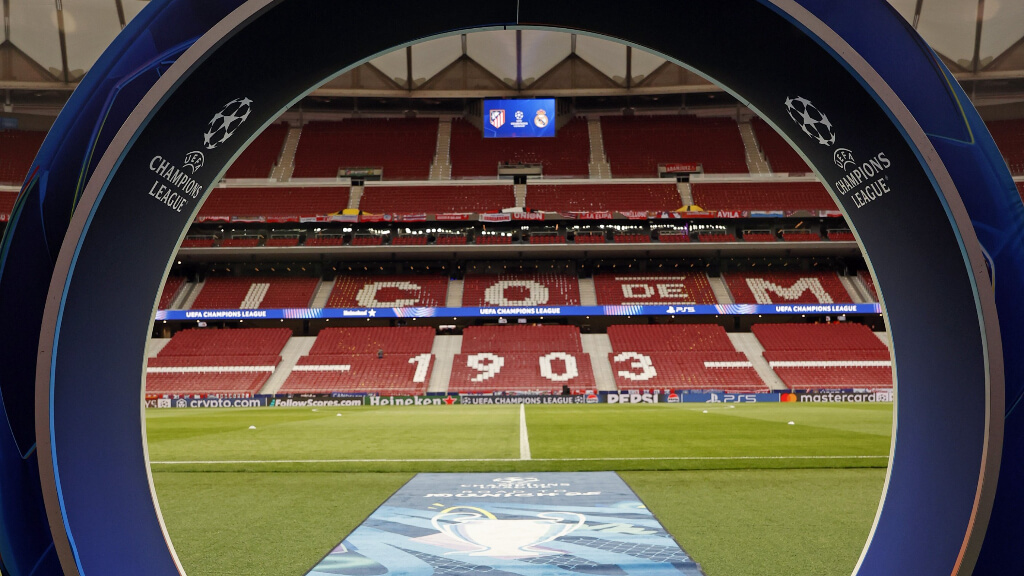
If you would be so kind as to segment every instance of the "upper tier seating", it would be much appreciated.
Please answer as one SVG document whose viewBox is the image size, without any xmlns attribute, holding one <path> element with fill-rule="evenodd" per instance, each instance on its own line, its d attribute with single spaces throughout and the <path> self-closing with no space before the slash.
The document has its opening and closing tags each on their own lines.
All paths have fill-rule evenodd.
<svg viewBox="0 0 1024 576">
<path fill-rule="evenodd" d="M 178 292 L 185 283 L 187 278 L 180 276 L 169 276 L 166 281 L 162 290 L 160 299 L 158 305 L 158 309 L 163 310 L 168 309 L 173 301 Z"/>
<path fill-rule="evenodd" d="M 1024 119 L 1011 119 L 985 122 L 1012 174 L 1017 175 L 1024 175 Z"/>
<path fill-rule="evenodd" d="M 216 241 L 216 237 L 187 237 L 182 241 L 181 248 L 203 248 L 214 247 Z"/>
<path fill-rule="evenodd" d="M 888 349 L 865 325 L 840 323 L 836 324 L 761 324 L 752 326 L 752 331 L 765 349 L 764 357 L 783 382 L 792 389 L 888 389 L 893 385 L 890 355 Z"/>
<path fill-rule="evenodd" d="M 207 279 L 191 308 L 196 309 L 242 309 L 265 308 L 304 308 L 308 307 L 319 282 L 317 278 L 301 277 L 212 277 Z"/>
<path fill-rule="evenodd" d="M 760 147 L 773 172 L 780 173 L 808 173 L 812 171 L 803 159 L 793 148 L 789 143 L 761 118 L 755 117 L 751 122 Z"/>
<path fill-rule="evenodd" d="M 773 242 L 777 240 L 774 234 L 767 232 L 743 232 L 743 240 L 747 242 Z"/>
<path fill-rule="evenodd" d="M 335 178 L 341 168 L 383 168 L 383 178 L 389 180 L 426 180 L 435 154 L 438 129 L 438 118 L 361 118 L 338 121 L 313 121 L 304 126 L 296 153 L 293 178 Z"/>
<path fill-rule="evenodd" d="M 822 239 L 820 235 L 811 231 L 801 232 L 791 231 L 787 231 L 780 234 L 783 241 L 792 242 L 821 241 Z"/>
<path fill-rule="evenodd" d="M 723 327 L 718 325 L 614 325 L 609 327 L 608 334 L 613 351 L 609 356 L 618 389 L 665 389 L 720 390 L 730 392 L 765 392 L 769 389 L 760 378 L 745 355 L 735 349 Z"/>
<path fill-rule="evenodd" d="M 827 236 L 830 241 L 840 241 L 855 242 L 856 238 L 852 231 L 842 230 L 831 230 L 827 232 Z"/>
<path fill-rule="evenodd" d="M 280 354 L 291 335 L 291 329 L 190 329 L 176 333 L 155 358 L 149 360 L 147 368 L 146 389 L 147 394 L 254 394 L 258 392 L 276 368 L 281 359 Z"/>
<path fill-rule="evenodd" d="M 636 210 L 659 211 L 673 211 L 681 207 L 681 199 L 674 183 L 614 184 L 604 183 L 600 184 L 532 184 L 528 186 L 526 204 L 531 210 L 552 211 L 625 211 Z"/>
<path fill-rule="evenodd" d="M 566 352 L 583 352 L 579 328 L 575 326 L 545 325 L 523 325 L 513 324 L 501 326 L 471 326 L 464 329 L 462 344 L 462 352 L 467 354 L 482 352 L 503 352 L 513 353 L 544 352 L 554 350 L 560 350 Z"/>
<path fill-rule="evenodd" d="M 565 384 L 573 391 L 595 390 L 596 386 L 589 355 L 581 352 L 572 352 L 557 349 L 530 353 L 488 352 L 455 355 L 448 390 L 453 393 L 527 392 L 558 393 Z"/>
<path fill-rule="evenodd" d="M 549 305 L 560 306 L 566 305 L 573 306 L 580 305 L 579 285 L 576 276 L 561 274 L 539 274 L 521 273 L 496 275 L 490 274 L 466 274 L 464 282 L 463 306 L 545 306 Z"/>
<path fill-rule="evenodd" d="M 777 304 L 800 303 L 848 303 L 853 301 L 835 271 L 819 272 L 805 272 L 787 271 L 785 272 L 744 272 L 740 273 L 730 272 L 723 276 L 736 304 Z"/>
<path fill-rule="evenodd" d="M 229 168 L 225 174 L 225 178 L 269 178 L 272 170 L 278 160 L 289 129 L 288 125 L 282 122 L 268 126 L 242 153 Z"/>
<path fill-rule="evenodd" d="M 408 275 L 341 275 L 337 277 L 326 306 L 330 308 L 368 308 L 441 307 L 445 306 L 449 279 L 443 275 Z"/>
<path fill-rule="evenodd" d="M 659 232 L 658 237 L 659 242 L 668 243 L 687 243 L 691 241 L 690 235 L 682 232 Z"/>
<path fill-rule="evenodd" d="M 350 191 L 349 187 L 311 187 L 307 188 L 217 188 L 212 191 L 198 214 L 197 219 L 217 217 L 232 217 L 242 216 L 274 218 L 297 218 L 303 216 L 325 215 L 338 213 L 348 206 Z"/>
<path fill-rule="evenodd" d="M 450 153 L 453 179 L 472 177 L 497 177 L 499 163 L 527 164 L 542 164 L 544 177 L 565 176 L 587 176 L 589 172 L 589 138 L 586 119 L 578 116 L 557 130 L 556 136 L 552 138 L 485 138 L 477 127 L 462 119 L 457 119 L 452 122 Z"/>
<path fill-rule="evenodd" d="M 605 151 L 614 177 L 657 177 L 659 164 L 696 162 L 702 164 L 704 173 L 748 173 L 744 147 L 737 123 L 734 119 L 721 117 L 703 118 L 692 116 L 668 115 L 651 116 L 605 116 L 600 119 Z"/>
<path fill-rule="evenodd" d="M 1016 187 L 1020 196 L 1021 196 L 1022 201 L 1024 201 L 1024 182 L 1016 182 Z"/>
<path fill-rule="evenodd" d="M 434 339 L 434 329 L 429 327 L 344 327 L 340 328 L 327 328 L 320 331 L 314 344 L 310 351 L 309 356 L 377 354 L 378 350 L 383 350 L 385 354 L 405 354 L 414 355 L 431 352 Z"/>
<path fill-rule="evenodd" d="M 691 187 L 695 204 L 707 211 L 717 210 L 734 211 L 792 211 L 805 210 L 810 211 L 837 210 L 836 204 L 821 183 L 812 182 L 708 183 L 693 183 Z"/>
<path fill-rule="evenodd" d="M 18 192 L 6 192 L 0 191 L 0 221 L 5 221 L 9 219 L 18 195 Z"/>
<path fill-rule="evenodd" d="M 434 329 L 427 327 L 396 328 L 392 327 L 346 327 L 324 329 L 319 334 L 308 355 L 301 358 L 278 393 L 320 393 L 345 392 L 374 393 L 396 395 L 420 395 L 425 393 L 433 363 L 433 357 L 430 353 L 434 338 Z"/>
<path fill-rule="evenodd" d="M 597 274 L 593 276 L 598 305 L 631 305 L 635 304 L 672 305 L 717 304 L 707 276 L 702 272 L 667 274 Z"/>
<path fill-rule="evenodd" d="M 0 184 L 22 184 L 45 137 L 47 132 L 11 130 L 13 131 L 0 131 Z"/>
<path fill-rule="evenodd" d="M 255 247 L 259 246 L 260 238 L 258 237 L 239 237 L 235 238 L 227 238 L 222 240 L 219 247 Z"/>
<path fill-rule="evenodd" d="M 365 187 L 360 202 L 360 209 L 368 213 L 408 214 L 431 213 L 479 213 L 494 212 L 515 206 L 514 186 L 510 184 L 482 185 L 462 186 L 454 185 L 432 186 L 410 186 L 406 187 L 369 185 Z"/>
</svg>

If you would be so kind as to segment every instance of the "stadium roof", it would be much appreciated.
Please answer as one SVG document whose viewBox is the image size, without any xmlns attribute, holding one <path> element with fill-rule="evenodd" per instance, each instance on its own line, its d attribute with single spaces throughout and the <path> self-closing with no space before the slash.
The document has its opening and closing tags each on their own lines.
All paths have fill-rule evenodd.
<svg viewBox="0 0 1024 576">
<path fill-rule="evenodd" d="M 655 55 L 600 38 L 559 32 L 525 30 L 479 32 L 437 39 L 382 55 L 328 83 L 316 95 L 328 97 L 403 97 L 446 98 L 543 94 L 550 96 L 616 95 L 705 92 L 717 91 L 710 82 Z M 6 103 L 18 107 L 59 103 L 74 88 L 118 31 L 147 5 L 149 0 L 5 0 L 2 4 L 4 15 L 4 37 L 0 47 L 0 89 L 9 90 Z M 1024 101 L 1024 2 L 1017 0 L 889 0 L 896 10 L 924 36 L 955 74 L 978 105 Z"/>
</svg>

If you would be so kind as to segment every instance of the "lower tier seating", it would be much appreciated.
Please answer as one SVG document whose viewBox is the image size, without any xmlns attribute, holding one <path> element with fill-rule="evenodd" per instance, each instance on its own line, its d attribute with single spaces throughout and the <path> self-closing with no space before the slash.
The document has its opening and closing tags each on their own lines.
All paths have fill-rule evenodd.
<svg viewBox="0 0 1024 576">
<path fill-rule="evenodd" d="M 454 393 L 528 392 L 558 393 L 565 384 L 572 390 L 592 390 L 596 388 L 589 355 L 581 352 L 559 351 L 517 353 L 482 352 L 471 354 L 459 354 L 455 356 L 448 391 Z"/>
<path fill-rule="evenodd" d="M 708 324 L 668 324 L 658 325 L 636 324 L 609 325 L 608 335 L 613 351 L 670 352 L 707 351 L 734 352 L 736 351 L 723 326 Z"/>
<path fill-rule="evenodd" d="M 892 366 L 888 348 L 865 325 L 850 323 L 834 324 L 757 324 L 751 330 L 765 349 L 764 356 L 773 370 L 788 388 L 800 390 L 839 389 L 887 389 L 893 386 Z"/>
<path fill-rule="evenodd" d="M 385 357 L 392 354 L 401 354 L 414 355 L 431 352 L 434 338 L 434 329 L 427 327 L 345 327 L 341 328 L 327 328 L 319 332 L 316 340 L 307 357 L 338 355 L 371 354 L 375 356 L 380 349 L 384 352 Z"/>
<path fill-rule="evenodd" d="M 340 355 L 312 355 L 301 358 L 278 393 L 372 393 L 386 395 L 425 395 L 434 361 L 433 355 L 426 353 L 418 354 L 386 353 L 381 359 L 375 354 Z"/>
<path fill-rule="evenodd" d="M 608 354 L 617 387 L 621 389 L 665 389 L 710 390 L 748 393 L 769 391 L 745 355 L 739 352 L 659 352 L 643 353 L 632 350 Z"/>
<path fill-rule="evenodd" d="M 147 373 L 146 380 L 146 394 L 217 394 L 250 395 L 258 393 L 272 373 L 255 370 L 251 372 L 220 372 L 214 371 L 179 373 Z"/>
</svg>

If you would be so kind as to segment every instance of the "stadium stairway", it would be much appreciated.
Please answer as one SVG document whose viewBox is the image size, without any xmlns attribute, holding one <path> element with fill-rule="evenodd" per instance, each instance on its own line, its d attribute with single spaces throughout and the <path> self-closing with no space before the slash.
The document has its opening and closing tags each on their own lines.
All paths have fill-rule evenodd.
<svg viewBox="0 0 1024 576">
<path fill-rule="evenodd" d="M 350 191 L 349 202 L 347 206 L 348 209 L 352 209 L 354 210 L 359 208 L 360 201 L 365 188 L 360 185 L 352 185 Z"/>
<path fill-rule="evenodd" d="M 688 182 L 677 182 L 676 186 L 680 196 L 681 206 L 690 206 L 694 203 L 691 186 Z"/>
<path fill-rule="evenodd" d="M 723 278 L 721 277 L 713 277 L 709 276 L 708 279 L 715 297 L 719 304 L 734 304 L 735 302 Z"/>
<path fill-rule="evenodd" d="M 853 303 L 861 304 L 866 302 L 863 293 L 858 288 L 855 283 L 856 277 L 840 276 L 840 281 L 851 297 Z"/>
<path fill-rule="evenodd" d="M 588 119 L 588 131 L 590 147 L 589 177 L 593 179 L 603 179 L 612 177 L 610 166 L 605 155 L 602 132 L 599 118 L 595 117 Z"/>
<path fill-rule="evenodd" d="M 753 127 L 749 121 L 738 124 L 745 151 L 745 157 L 748 168 L 751 174 L 770 174 L 771 170 L 761 151 L 755 135 Z"/>
<path fill-rule="evenodd" d="M 191 289 L 179 304 L 180 308 L 178 309 L 191 309 L 191 308 L 201 292 L 203 287 L 205 284 L 205 280 L 197 283 L 186 283 L 186 288 L 191 286 Z"/>
<path fill-rule="evenodd" d="M 311 308 L 325 308 L 334 287 L 335 279 L 328 281 L 320 281 L 311 302 Z"/>
<path fill-rule="evenodd" d="M 448 289 L 446 297 L 446 302 L 445 306 L 450 308 L 461 307 L 463 298 L 464 286 L 464 282 L 461 278 L 456 280 L 449 280 Z"/>
<path fill-rule="evenodd" d="M 294 169 L 296 152 L 301 135 L 301 127 L 290 127 L 287 134 L 282 150 L 280 158 L 272 173 L 271 178 L 280 181 L 286 181 L 290 180 Z"/>
<path fill-rule="evenodd" d="M 584 353 L 589 354 L 594 378 L 599 390 L 616 390 L 615 379 L 608 359 L 612 351 L 611 343 L 607 334 L 581 334 L 581 340 Z"/>
<path fill-rule="evenodd" d="M 515 184 L 514 188 L 515 208 L 526 208 L 527 185 L 525 184 Z"/>
<path fill-rule="evenodd" d="M 598 305 L 595 285 L 592 277 L 580 278 L 578 280 L 581 306 L 596 306 Z"/>
<path fill-rule="evenodd" d="M 747 356 L 751 363 L 763 382 L 772 390 L 787 390 L 786 386 L 771 368 L 763 356 L 764 349 L 755 336 L 751 333 L 728 333 L 729 338 L 735 348 Z"/>
<path fill-rule="evenodd" d="M 850 278 L 852 284 L 860 295 L 862 296 L 864 302 L 869 302 L 867 303 L 875 302 L 874 294 L 870 287 L 866 284 L 862 278 L 858 275 Z"/>
<path fill-rule="evenodd" d="M 316 339 L 315 337 L 291 337 L 281 352 L 281 361 L 277 366 L 275 371 L 268 379 L 260 391 L 261 394 L 273 394 L 277 392 L 285 382 L 296 364 L 301 357 L 307 355 L 311 349 Z"/>
<path fill-rule="evenodd" d="M 155 358 L 163 348 L 169 343 L 170 339 L 168 338 L 150 338 L 147 343 L 147 358 Z"/>
<path fill-rule="evenodd" d="M 436 336 L 433 341 L 431 352 L 434 356 L 434 363 L 427 389 L 428 392 L 446 392 L 449 384 L 455 355 L 461 352 L 462 336 Z"/>
<path fill-rule="evenodd" d="M 450 118 L 443 118 L 439 120 L 436 149 L 434 159 L 430 167 L 429 180 L 451 180 L 451 168 L 450 149 L 452 122 Z"/>
</svg>

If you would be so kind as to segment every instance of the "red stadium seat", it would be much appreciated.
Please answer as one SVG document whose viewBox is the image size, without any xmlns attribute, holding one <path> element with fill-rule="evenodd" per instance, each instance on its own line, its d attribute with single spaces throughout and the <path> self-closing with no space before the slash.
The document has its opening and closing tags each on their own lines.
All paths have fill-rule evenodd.
<svg viewBox="0 0 1024 576">
<path fill-rule="evenodd" d="M 226 172 L 225 178 L 269 178 L 272 170 L 278 161 L 289 129 L 286 123 L 280 122 L 268 126 L 238 157 Z"/>
<path fill-rule="evenodd" d="M 304 125 L 295 157 L 294 178 L 336 178 L 342 168 L 383 168 L 383 178 L 389 180 L 427 180 L 435 152 L 438 129 L 438 118 L 355 118 L 338 121 L 314 121 Z"/>
<path fill-rule="evenodd" d="M 700 182 L 691 185 L 694 202 L 705 210 L 740 211 L 834 211 L 838 209 L 834 201 L 822 184 L 815 182 L 759 182 L 715 183 Z"/>
<path fill-rule="evenodd" d="M 893 384 L 892 370 L 889 349 L 865 326 L 860 324 L 843 323 L 839 324 L 761 324 L 752 326 L 752 331 L 765 349 L 764 357 L 781 380 L 791 389 L 890 389 Z"/>
<path fill-rule="evenodd" d="M 587 176 L 589 172 L 590 145 L 586 118 L 574 118 L 558 129 L 555 138 L 515 138 L 511 139 L 485 138 L 479 129 L 466 121 L 457 119 L 452 122 L 450 153 L 453 179 L 472 177 L 498 177 L 498 164 L 542 164 L 543 176 Z"/>
<path fill-rule="evenodd" d="M 255 308 L 303 308 L 308 307 L 318 284 L 318 279 L 306 277 L 211 277 L 206 280 L 200 293 L 192 305 L 192 309 L 232 309 Z"/>
<path fill-rule="evenodd" d="M 593 184 L 582 183 L 578 184 L 532 184 L 527 187 L 526 205 L 533 210 L 561 212 L 578 211 L 631 211 L 635 210 L 658 211 L 673 211 L 681 207 L 682 202 L 674 183 L 645 183 L 641 184 L 611 183 Z"/>
<path fill-rule="evenodd" d="M 772 128 L 761 118 L 755 117 L 751 122 L 760 147 L 773 172 L 782 173 L 807 173 L 812 172 L 801 156 Z"/>
<path fill-rule="evenodd" d="M 605 116 L 600 119 L 605 151 L 614 177 L 657 177 L 659 164 L 694 162 L 701 164 L 705 173 L 748 173 L 744 147 L 738 125 L 733 118 L 671 115 L 638 115 L 634 116 Z"/>
</svg>

